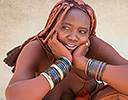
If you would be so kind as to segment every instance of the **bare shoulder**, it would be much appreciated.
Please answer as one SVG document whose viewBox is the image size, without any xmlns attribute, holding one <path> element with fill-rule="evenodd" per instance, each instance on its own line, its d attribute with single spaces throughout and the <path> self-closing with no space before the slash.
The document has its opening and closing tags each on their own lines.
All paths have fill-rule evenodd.
<svg viewBox="0 0 128 100">
<path fill-rule="evenodd" d="M 19 62 L 23 60 L 24 61 L 27 63 L 26 66 L 28 66 L 28 64 L 33 64 L 32 66 L 36 66 L 35 65 L 37 66 L 40 62 L 43 58 L 44 60 L 44 56 L 43 56 L 45 53 L 44 49 L 41 47 L 40 43 L 36 40 L 34 41 L 33 41 L 29 43 L 24 47 L 19 56 L 17 64 L 19 64 Z"/>
<path fill-rule="evenodd" d="M 122 57 L 121 56 L 111 45 L 107 43 L 103 40 L 97 37 L 92 37 L 90 40 L 90 46 L 89 51 L 87 55 L 87 57 L 91 58 L 89 57 L 99 60 L 104 61 L 110 64 L 116 64 L 114 65 L 118 64 L 116 65 L 121 64 L 128 64 L 128 61 Z"/>
<path fill-rule="evenodd" d="M 45 53 L 45 52 L 41 46 L 38 41 L 35 40 L 35 41 L 28 43 L 23 49 L 19 55 L 16 63 L 16 67 L 15 72 L 11 80 L 10 84 L 15 82 L 18 81 L 23 80 L 30 79 L 35 77 L 35 72 L 37 71 L 39 64 L 40 66 L 41 61 L 43 61 Z"/>
</svg>

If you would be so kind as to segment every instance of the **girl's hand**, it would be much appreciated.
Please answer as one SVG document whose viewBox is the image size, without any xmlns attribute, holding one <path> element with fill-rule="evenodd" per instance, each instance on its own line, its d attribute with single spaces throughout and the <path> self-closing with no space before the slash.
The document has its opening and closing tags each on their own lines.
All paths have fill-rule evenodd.
<svg viewBox="0 0 128 100">
<path fill-rule="evenodd" d="M 60 58 L 62 56 L 66 57 L 72 64 L 72 56 L 70 52 L 62 43 L 57 40 L 57 31 L 50 39 L 49 37 L 48 44 L 48 45 L 54 55 L 56 59 Z"/>
<path fill-rule="evenodd" d="M 74 52 L 73 55 L 73 67 L 77 68 L 84 71 L 85 70 L 85 66 L 87 62 L 87 60 L 88 60 L 85 56 L 88 51 L 88 48 L 90 44 L 89 40 L 88 43 L 80 45 Z"/>
</svg>

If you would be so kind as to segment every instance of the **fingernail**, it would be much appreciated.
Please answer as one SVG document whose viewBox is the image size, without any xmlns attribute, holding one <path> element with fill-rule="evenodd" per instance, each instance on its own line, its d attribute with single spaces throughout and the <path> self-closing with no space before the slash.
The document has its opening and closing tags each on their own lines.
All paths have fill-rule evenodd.
<svg viewBox="0 0 128 100">
<path fill-rule="evenodd" d="M 86 41 L 86 46 L 88 46 L 88 43 Z"/>
</svg>

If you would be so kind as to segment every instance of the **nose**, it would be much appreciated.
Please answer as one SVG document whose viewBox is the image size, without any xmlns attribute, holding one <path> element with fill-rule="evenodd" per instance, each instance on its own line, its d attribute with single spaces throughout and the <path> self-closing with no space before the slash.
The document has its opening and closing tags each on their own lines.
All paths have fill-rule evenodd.
<svg viewBox="0 0 128 100">
<path fill-rule="evenodd" d="M 68 37 L 69 40 L 73 41 L 77 41 L 78 39 L 76 35 L 74 34 L 70 34 Z"/>
</svg>

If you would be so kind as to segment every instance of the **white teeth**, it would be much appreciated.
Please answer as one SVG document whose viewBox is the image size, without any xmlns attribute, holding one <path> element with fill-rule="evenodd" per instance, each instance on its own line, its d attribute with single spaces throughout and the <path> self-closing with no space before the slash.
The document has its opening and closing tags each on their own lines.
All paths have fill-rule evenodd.
<svg viewBox="0 0 128 100">
<path fill-rule="evenodd" d="M 67 44 L 68 46 L 73 47 L 75 45 Z"/>
<path fill-rule="evenodd" d="M 77 48 L 77 46 L 75 45 L 68 44 L 64 45 L 70 50 L 73 50 Z"/>
</svg>

